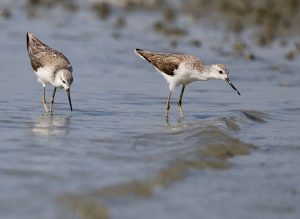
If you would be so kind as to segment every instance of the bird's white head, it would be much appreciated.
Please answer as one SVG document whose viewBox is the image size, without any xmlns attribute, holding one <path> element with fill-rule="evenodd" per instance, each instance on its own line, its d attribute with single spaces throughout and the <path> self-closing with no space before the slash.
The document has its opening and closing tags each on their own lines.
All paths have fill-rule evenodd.
<svg viewBox="0 0 300 219">
<path fill-rule="evenodd" d="M 210 75 L 212 78 L 226 80 L 228 78 L 229 72 L 226 66 L 222 64 L 215 64 L 210 67 Z"/>
<path fill-rule="evenodd" d="M 210 71 L 209 71 L 211 79 L 212 78 L 224 80 L 237 92 L 237 94 L 241 95 L 240 94 L 239 92 L 232 83 L 229 78 L 229 72 L 226 66 L 222 64 L 215 64 L 210 66 Z"/>
<path fill-rule="evenodd" d="M 64 90 L 69 90 L 71 86 L 73 81 L 73 77 L 71 71 L 67 69 L 62 69 L 57 72 L 56 80 L 57 86 L 58 87 L 60 87 L 66 89 Z"/>
<path fill-rule="evenodd" d="M 66 90 L 70 106 L 71 112 L 72 110 L 72 105 L 70 93 L 70 88 L 72 84 L 73 80 L 73 77 L 71 71 L 73 69 L 61 69 L 57 71 L 55 83 L 56 83 L 56 87 L 62 88 Z"/>
</svg>

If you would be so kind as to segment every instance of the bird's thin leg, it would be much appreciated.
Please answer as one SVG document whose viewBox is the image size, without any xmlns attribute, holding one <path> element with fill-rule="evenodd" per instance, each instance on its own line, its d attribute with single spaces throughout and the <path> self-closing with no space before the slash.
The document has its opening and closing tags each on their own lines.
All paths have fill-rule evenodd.
<svg viewBox="0 0 300 219">
<path fill-rule="evenodd" d="M 183 116 L 182 103 L 182 99 L 185 87 L 185 85 L 183 85 L 182 88 L 179 101 L 178 104 L 181 115 L 181 118 L 185 117 Z"/>
<path fill-rule="evenodd" d="M 47 113 L 48 113 L 48 109 L 46 103 L 47 105 L 46 100 L 46 96 L 45 98 L 46 94 L 46 89 L 44 84 L 43 86 L 43 94 L 42 101 L 44 108 L 46 112 Z"/>
<path fill-rule="evenodd" d="M 53 94 L 51 98 L 50 109 L 50 113 L 54 112 L 53 111 L 54 97 L 55 97 L 56 89 L 58 88 L 54 87 L 54 89 Z"/>
<path fill-rule="evenodd" d="M 170 100 L 172 91 L 170 91 L 166 105 L 166 109 L 165 114 L 166 119 L 168 119 L 168 112 L 170 108 Z"/>
</svg>

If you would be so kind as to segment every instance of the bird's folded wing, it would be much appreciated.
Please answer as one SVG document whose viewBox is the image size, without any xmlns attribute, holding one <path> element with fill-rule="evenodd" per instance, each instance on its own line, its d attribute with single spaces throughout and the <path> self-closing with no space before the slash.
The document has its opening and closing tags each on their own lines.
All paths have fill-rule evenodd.
<svg viewBox="0 0 300 219">
<path fill-rule="evenodd" d="M 170 76 L 173 76 L 175 71 L 183 60 L 184 60 L 184 55 L 178 54 L 173 54 L 165 53 L 167 54 L 161 53 L 154 53 L 146 51 L 140 50 L 136 50 L 137 54 L 141 56 L 147 61 L 153 65 L 160 71 Z"/>
</svg>

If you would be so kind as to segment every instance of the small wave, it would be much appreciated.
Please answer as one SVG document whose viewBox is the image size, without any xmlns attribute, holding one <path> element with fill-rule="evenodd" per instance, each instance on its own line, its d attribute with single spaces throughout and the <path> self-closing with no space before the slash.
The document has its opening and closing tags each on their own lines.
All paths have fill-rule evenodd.
<svg viewBox="0 0 300 219">
<path fill-rule="evenodd" d="M 267 121 L 265 119 L 267 116 L 267 114 L 262 112 L 249 110 L 244 110 L 246 111 L 241 111 L 241 113 L 245 115 L 248 119 L 252 121 L 257 122 L 263 123 Z"/>
<path fill-rule="evenodd" d="M 166 188 L 177 182 L 184 180 L 189 173 L 193 170 L 213 169 L 221 171 L 231 167 L 231 163 L 229 159 L 236 156 L 249 155 L 252 149 L 257 146 L 244 142 L 234 135 L 236 132 L 240 131 L 248 125 L 258 124 L 266 121 L 267 114 L 257 111 L 244 110 L 237 111 L 232 115 L 221 117 L 214 117 L 202 120 L 195 123 L 170 127 L 158 133 L 149 133 L 134 137 L 128 141 L 135 146 L 131 148 L 122 148 L 123 152 L 118 153 L 118 159 L 122 159 L 122 154 L 128 161 L 129 155 L 131 160 L 138 159 L 135 161 L 144 162 L 147 160 L 158 163 L 161 162 L 161 169 L 144 179 L 131 181 L 99 188 L 84 194 L 69 194 L 62 196 L 62 200 L 76 210 L 84 209 L 92 207 L 92 212 L 97 212 L 102 215 L 103 211 L 107 217 L 109 214 L 109 203 L 113 201 L 136 198 L 141 199 L 151 198 L 159 188 Z M 116 155 L 116 149 L 113 154 Z M 123 145 L 125 141 L 123 138 Z M 97 209 L 102 210 L 98 212 Z"/>
</svg>

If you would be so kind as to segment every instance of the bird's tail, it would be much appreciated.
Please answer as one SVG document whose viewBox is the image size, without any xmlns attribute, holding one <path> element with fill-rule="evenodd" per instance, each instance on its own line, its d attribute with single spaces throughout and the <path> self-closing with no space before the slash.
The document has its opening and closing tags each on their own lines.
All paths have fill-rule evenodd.
<svg viewBox="0 0 300 219">
<path fill-rule="evenodd" d="M 137 55 L 148 62 L 152 63 L 151 62 L 151 60 L 149 59 L 152 55 L 153 57 L 153 53 L 149 51 L 144 50 L 136 48 L 134 51 L 136 55 Z"/>
<path fill-rule="evenodd" d="M 134 51 L 136 55 L 141 56 L 142 54 L 140 53 L 144 51 L 143 50 L 136 48 Z"/>
<path fill-rule="evenodd" d="M 28 51 L 32 50 L 36 50 L 43 49 L 48 46 L 46 45 L 42 42 L 30 32 L 28 32 L 27 35 L 27 45 Z"/>
<path fill-rule="evenodd" d="M 27 39 L 26 43 L 27 41 L 27 49 L 29 45 L 29 34 L 31 33 L 27 32 L 26 39 Z"/>
</svg>

